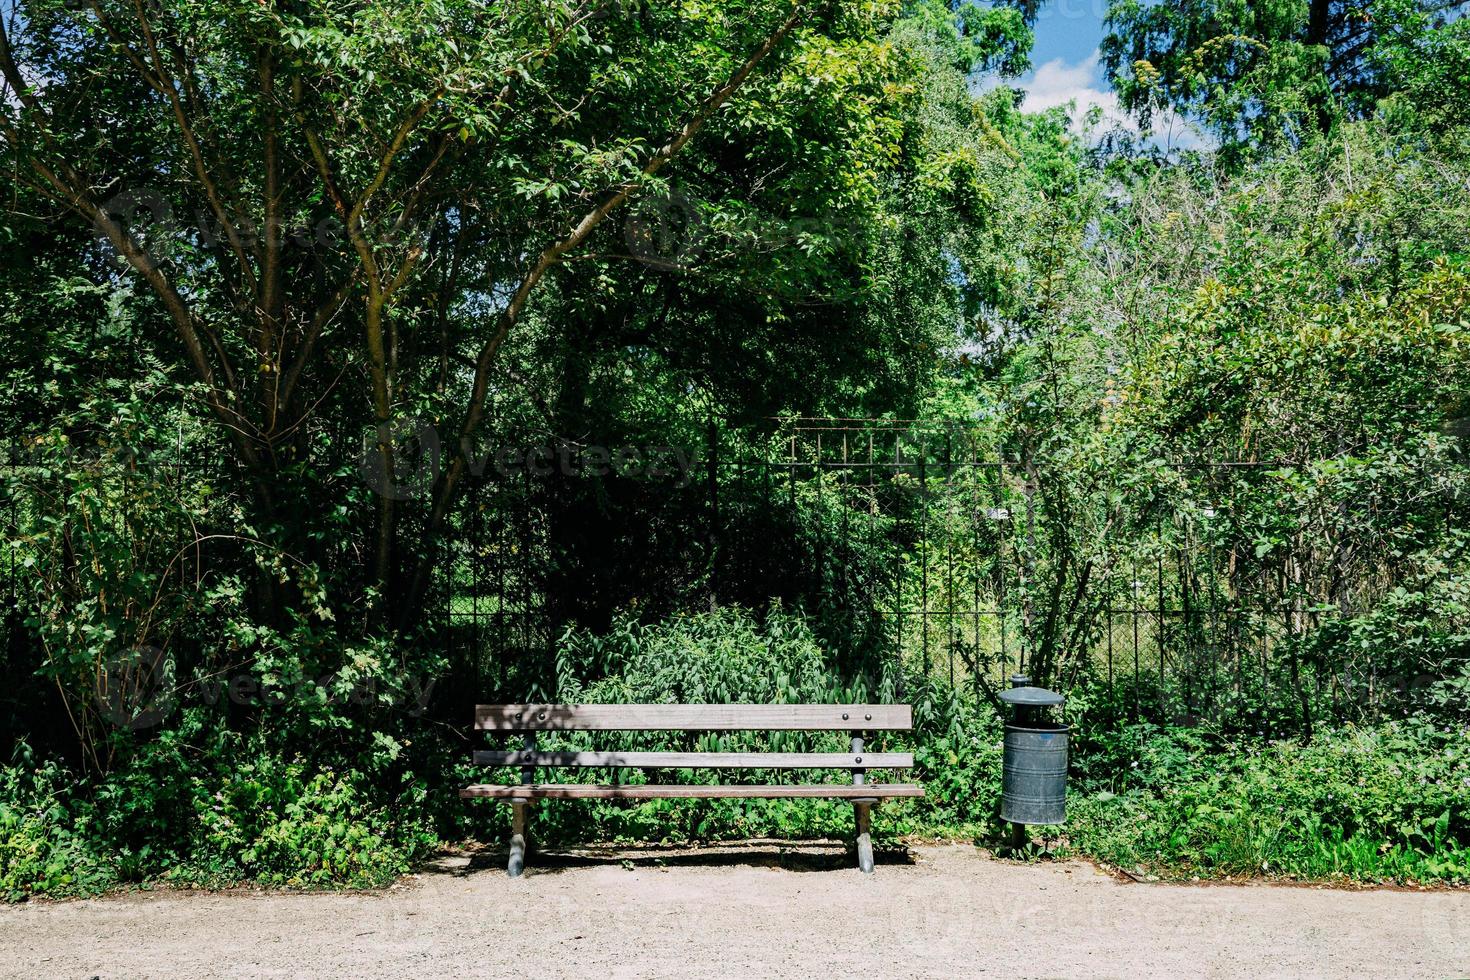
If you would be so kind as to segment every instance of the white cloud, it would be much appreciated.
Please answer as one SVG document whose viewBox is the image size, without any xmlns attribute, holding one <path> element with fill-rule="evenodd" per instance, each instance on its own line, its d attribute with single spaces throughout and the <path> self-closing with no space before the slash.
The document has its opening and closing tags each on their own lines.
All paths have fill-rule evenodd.
<svg viewBox="0 0 1470 980">
<path fill-rule="evenodd" d="M 1109 88 L 1102 72 L 1099 51 L 1095 50 L 1087 59 L 1072 64 L 1059 57 L 1042 65 L 1020 87 L 1026 94 L 1022 107 L 1027 112 L 1040 112 L 1060 106 L 1073 105 L 1072 121 L 1079 129 L 1090 109 L 1096 105 L 1102 112 L 1101 128 L 1105 130 L 1118 126 L 1130 132 L 1139 133 L 1138 123 L 1119 106 L 1118 95 Z M 1155 115 L 1152 140 L 1163 148 L 1180 150 L 1206 148 L 1210 141 L 1197 129 L 1171 112 Z"/>
<path fill-rule="evenodd" d="M 1120 111 L 1116 94 L 1104 88 L 1100 68 L 1100 51 L 1095 51 L 1086 59 L 1072 65 L 1060 57 L 1041 65 L 1021 87 L 1027 94 L 1022 108 L 1032 112 L 1040 112 L 1070 103 L 1075 103 L 1078 115 L 1084 115 L 1091 106 L 1101 107 L 1107 119 L 1130 124 Z"/>
</svg>

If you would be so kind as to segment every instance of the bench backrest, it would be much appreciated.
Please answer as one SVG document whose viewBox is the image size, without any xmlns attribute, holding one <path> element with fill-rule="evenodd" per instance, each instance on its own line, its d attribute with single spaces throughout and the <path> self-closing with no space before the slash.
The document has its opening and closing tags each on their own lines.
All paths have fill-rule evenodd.
<svg viewBox="0 0 1470 980">
<path fill-rule="evenodd" d="M 910 705 L 751 705 L 745 704 L 539 705 L 477 705 L 475 729 L 523 734 L 524 748 L 518 751 L 476 751 L 475 764 L 522 767 L 525 781 L 530 782 L 531 767 L 692 768 L 851 768 L 858 783 L 867 768 L 907 768 L 913 765 L 912 753 L 865 753 L 864 732 L 910 730 L 913 712 Z M 792 731 L 846 731 L 852 734 L 850 753 L 537 751 L 533 743 L 536 731 L 739 731 L 745 730 Z"/>
<path fill-rule="evenodd" d="M 476 705 L 475 729 L 508 732 L 565 731 L 652 731 L 659 730 L 714 731 L 765 730 L 776 731 L 895 731 L 912 729 L 912 708 L 908 705 L 845 705 L 665 704 L 613 705 L 524 704 L 518 705 Z"/>
</svg>

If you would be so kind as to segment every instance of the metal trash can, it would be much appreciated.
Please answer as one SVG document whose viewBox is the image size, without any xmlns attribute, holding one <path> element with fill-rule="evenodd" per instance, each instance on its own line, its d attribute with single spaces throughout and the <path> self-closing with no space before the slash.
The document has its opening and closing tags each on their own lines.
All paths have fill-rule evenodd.
<svg viewBox="0 0 1470 980">
<path fill-rule="evenodd" d="M 1003 758 L 1003 788 L 1001 818 L 1013 824 L 1013 841 L 1024 842 L 1024 825 L 1053 826 L 1065 823 L 1068 726 L 1052 721 L 1047 710 L 1064 704 L 1064 696 L 1045 689 L 1031 686 L 1029 677 L 1018 674 L 1011 678 L 1012 687 L 998 696 L 1013 708 L 1013 716 L 1005 726 Z"/>
</svg>

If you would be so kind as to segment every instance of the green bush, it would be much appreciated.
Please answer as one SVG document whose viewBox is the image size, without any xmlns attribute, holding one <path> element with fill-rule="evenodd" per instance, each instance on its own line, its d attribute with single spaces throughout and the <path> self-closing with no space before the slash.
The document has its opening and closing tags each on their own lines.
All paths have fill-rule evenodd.
<svg viewBox="0 0 1470 980">
<path fill-rule="evenodd" d="M 1346 728 L 1321 734 L 1309 744 L 1232 741 L 1213 744 L 1193 730 L 1140 730 L 1137 757 L 1127 770 L 1080 788 L 1071 801 L 1068 838 L 1077 852 L 1122 866 L 1173 876 L 1266 875 L 1305 879 L 1465 883 L 1470 876 L 1470 732 L 1397 722 L 1370 728 Z"/>
<path fill-rule="evenodd" d="M 95 852 L 95 841 L 88 835 L 87 806 L 77 801 L 69 789 L 71 782 L 66 772 L 53 763 L 35 767 L 25 751 L 20 751 L 15 765 L 0 768 L 0 896 L 9 901 L 18 901 L 34 895 L 68 895 L 95 892 L 112 885 L 118 878 L 114 867 Z"/>
<path fill-rule="evenodd" d="M 425 826 L 423 787 L 411 788 L 395 799 L 365 774 L 356 770 L 337 772 L 267 757 L 245 762 L 213 779 L 194 777 L 193 807 L 198 829 L 185 862 L 168 876 L 207 882 L 247 880 L 271 885 L 368 887 L 383 885 L 409 870 L 413 862 L 437 847 L 437 837 Z"/>
<path fill-rule="evenodd" d="M 165 737 L 138 754 L 128 767 L 98 780 L 77 782 L 55 763 L 37 767 L 19 764 L 0 769 L 0 894 L 13 901 L 35 895 L 68 896 L 92 893 L 115 885 L 156 881 L 217 886 L 247 882 L 290 887 L 369 887 L 387 884 L 439 845 L 428 816 L 426 788 L 411 779 L 388 791 L 385 780 L 354 769 L 333 771 L 263 753 L 253 755 L 246 744 L 193 764 Z"/>
<path fill-rule="evenodd" d="M 455 784 L 519 777 L 515 770 L 475 771 L 462 748 L 426 739 L 342 757 L 283 756 L 264 733 L 233 733 L 191 708 L 170 728 L 135 746 L 125 763 L 107 775 L 79 781 L 54 763 L 37 764 L 23 751 L 0 774 L 0 893 L 10 900 L 89 893 L 122 884 L 157 882 L 210 886 L 243 882 L 292 887 L 378 886 L 402 874 L 448 839 L 503 840 L 509 807 L 460 801 Z M 1074 728 L 1069 825 L 1052 835 L 1064 851 L 1166 877 L 1278 876 L 1305 879 L 1464 883 L 1470 875 L 1470 730 L 1424 716 L 1370 727 L 1323 730 L 1309 743 L 1217 735 L 1203 728 L 1162 727 L 1119 720 L 1117 691 L 1077 689 L 1067 711 Z M 558 698 L 584 702 L 836 703 L 901 700 L 915 705 L 914 732 L 874 734 L 871 749 L 914 752 L 912 772 L 872 773 L 875 780 L 915 779 L 925 785 L 924 799 L 891 801 L 874 814 L 877 837 L 955 837 L 995 845 L 1006 831 L 999 819 L 1002 726 L 986 700 L 944 681 L 918 677 L 836 680 L 804 618 L 773 609 L 763 616 L 726 609 L 645 626 L 625 620 L 604 636 L 574 633 L 562 645 Z M 581 801 L 534 808 L 532 834 L 544 842 L 848 838 L 853 831 L 852 806 L 833 800 L 661 800 L 638 803 Z M 542 747 L 726 751 L 845 751 L 843 732 L 557 733 L 540 739 Z M 624 771 L 629 782 L 845 781 L 842 771 Z M 606 772 L 562 769 L 555 779 L 604 780 Z"/>
<path fill-rule="evenodd" d="M 559 700 L 590 703 L 848 703 L 903 701 L 915 705 L 915 731 L 870 734 L 870 751 L 913 751 L 916 765 L 912 771 L 869 773 L 874 781 L 922 781 L 927 792 L 922 800 L 894 800 L 874 812 L 874 833 L 880 840 L 904 835 L 971 836 L 995 829 L 1000 787 L 1000 737 L 998 723 L 989 707 L 941 682 L 910 676 L 900 696 L 897 677 L 838 679 L 806 618 L 774 608 L 762 616 L 729 607 L 647 626 L 625 619 L 604 635 L 573 633 L 564 638 L 558 672 Z M 803 839 L 849 837 L 853 832 L 852 805 L 835 800 L 659 800 L 640 803 L 576 802 L 535 809 L 532 834 L 556 841 L 595 839 L 673 842 L 760 837 Z M 847 751 L 850 737 L 844 732 L 619 733 L 561 733 L 538 740 L 541 747 L 572 749 L 739 751 Z M 842 781 L 846 774 L 773 770 L 680 770 L 655 773 L 624 772 L 627 782 L 662 781 L 674 783 Z M 558 780 L 605 780 L 603 771 L 559 770 Z M 487 832 L 502 833 L 506 815 L 499 812 Z M 513 781 L 517 773 L 503 769 L 487 778 Z"/>
<path fill-rule="evenodd" d="M 805 618 L 774 608 L 762 617 L 730 607 L 698 615 L 677 616 L 655 626 L 624 619 L 603 635 L 574 632 L 563 639 L 558 667 L 558 698 L 565 701 L 595 703 L 853 703 L 891 696 L 891 679 L 861 679 L 838 680 Z M 852 805 L 826 800 L 660 800 L 640 803 L 578 802 L 536 809 L 532 833 L 551 840 L 587 839 L 681 841 L 759 837 L 816 838 L 849 835 L 852 831 Z M 846 732 L 625 732 L 621 733 L 567 733 L 542 738 L 538 744 L 552 748 L 727 751 L 847 751 L 849 744 Z M 816 781 L 824 774 L 773 770 L 673 770 L 649 775 L 637 770 L 622 773 L 629 782 L 652 780 L 680 783 Z M 906 735 L 877 735 L 870 744 L 874 751 L 907 749 Z M 607 777 L 605 771 L 560 770 L 557 779 L 596 781 Z M 504 769 L 489 778 L 515 779 L 516 773 Z"/>
</svg>

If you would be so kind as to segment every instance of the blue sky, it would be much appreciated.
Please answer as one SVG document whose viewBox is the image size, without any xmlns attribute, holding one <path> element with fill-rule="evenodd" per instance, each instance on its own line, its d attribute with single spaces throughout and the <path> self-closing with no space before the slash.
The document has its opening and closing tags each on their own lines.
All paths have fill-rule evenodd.
<svg viewBox="0 0 1470 980">
<path fill-rule="evenodd" d="M 1104 78 L 1098 55 L 1098 46 L 1104 35 L 1104 18 L 1108 0 L 1052 0 L 1042 7 L 1035 26 L 1036 43 L 1032 53 L 1033 70 L 1022 77 L 1018 84 L 1028 92 L 1025 109 L 1041 110 L 1075 100 L 1080 111 L 1092 104 L 1099 104 L 1113 116 L 1117 102 Z"/>
<path fill-rule="evenodd" d="M 1050 0 L 1040 11 L 1035 28 L 1036 42 L 1032 54 L 1033 70 L 1015 82 L 1028 93 L 1023 107 L 1034 112 L 1074 101 L 1080 113 L 1092 105 L 1101 106 L 1107 119 L 1135 129 L 1134 124 L 1119 111 L 1116 97 L 1105 79 L 1097 48 L 1105 33 L 1104 20 L 1109 0 Z M 1210 142 L 1178 120 L 1166 116 L 1155 119 L 1155 142 L 1165 148 L 1199 147 Z"/>
<path fill-rule="evenodd" d="M 1034 64 L 1041 65 L 1059 59 L 1068 64 L 1078 64 L 1087 60 L 1097 48 L 1104 34 L 1103 22 L 1108 0 L 1053 0 L 1041 9 L 1036 26 L 1036 43 L 1033 53 Z"/>
</svg>

